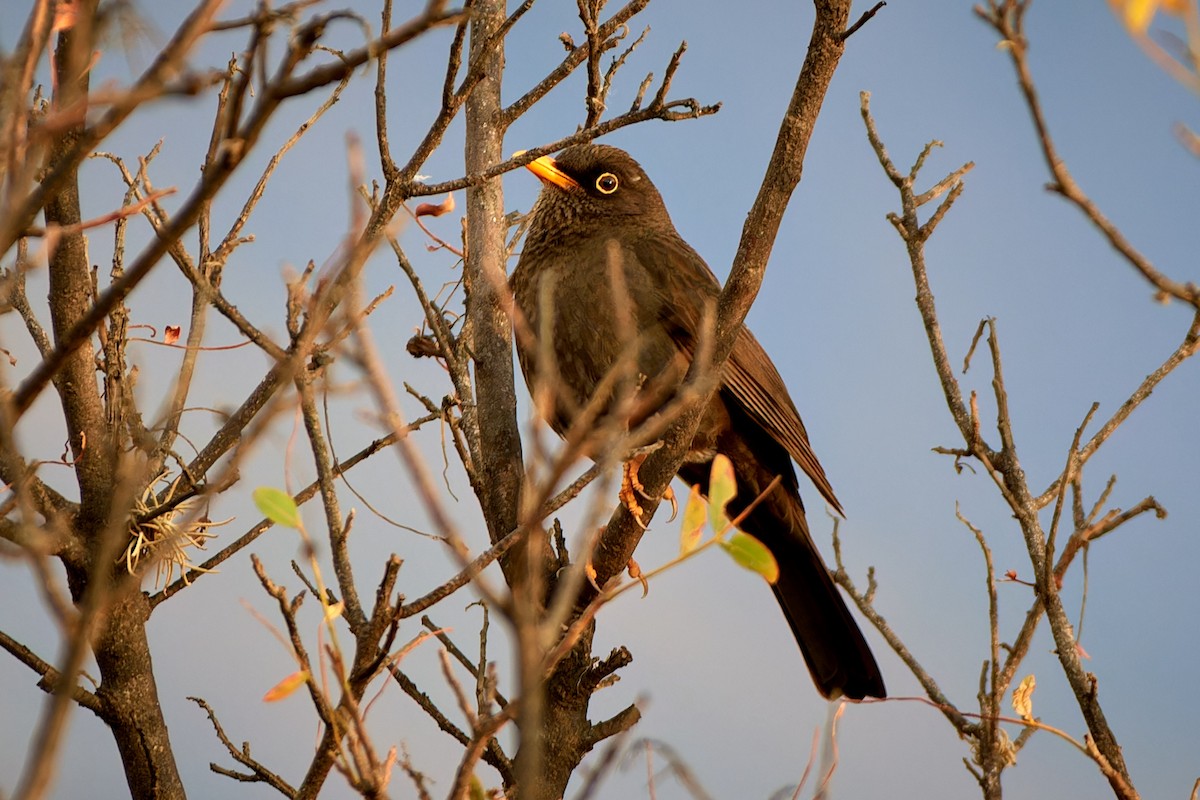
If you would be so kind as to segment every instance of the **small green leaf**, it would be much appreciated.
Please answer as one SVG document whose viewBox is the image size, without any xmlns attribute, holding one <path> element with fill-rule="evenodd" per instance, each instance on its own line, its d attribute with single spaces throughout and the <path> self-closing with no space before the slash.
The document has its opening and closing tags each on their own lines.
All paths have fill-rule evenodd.
<svg viewBox="0 0 1200 800">
<path fill-rule="evenodd" d="M 301 527 L 301 521 L 298 508 L 292 497 L 283 490 L 272 487 L 259 487 L 253 491 L 253 499 L 260 512 L 274 523 L 288 527 L 297 529 Z"/>
<path fill-rule="evenodd" d="M 486 791 L 480 779 L 474 774 L 472 774 L 469 781 L 468 794 L 469 800 L 486 800 Z"/>
<path fill-rule="evenodd" d="M 680 555 L 685 555 L 696 549 L 701 539 L 704 526 L 707 516 L 707 508 L 698 486 L 693 486 L 683 514 L 680 542 Z"/>
<path fill-rule="evenodd" d="M 737 494 L 736 478 L 730 460 L 722 454 L 718 454 L 714 457 L 711 469 L 709 488 L 709 515 L 711 524 L 715 532 L 719 534 L 728 526 L 729 520 L 725 510 L 727 505 Z"/>
<path fill-rule="evenodd" d="M 768 548 L 753 536 L 737 530 L 729 540 L 720 542 L 721 547 L 742 567 L 757 573 L 773 584 L 779 579 L 779 566 L 774 556 Z"/>
</svg>

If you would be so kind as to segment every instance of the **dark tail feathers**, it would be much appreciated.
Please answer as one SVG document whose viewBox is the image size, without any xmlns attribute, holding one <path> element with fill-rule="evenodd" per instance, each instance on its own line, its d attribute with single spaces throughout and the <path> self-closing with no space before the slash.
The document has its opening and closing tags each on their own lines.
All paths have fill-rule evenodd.
<svg viewBox="0 0 1200 800">
<path fill-rule="evenodd" d="M 842 696 L 857 700 L 866 697 L 886 697 L 886 691 L 880 670 L 870 649 L 812 541 L 801 508 L 791 509 L 784 521 L 760 506 L 745 520 L 744 529 L 761 540 L 772 551 L 779 565 L 780 577 L 772 588 L 789 623 L 817 688 L 825 698 L 834 699 Z M 775 511 L 779 511 L 779 503 L 764 503 Z"/>
</svg>

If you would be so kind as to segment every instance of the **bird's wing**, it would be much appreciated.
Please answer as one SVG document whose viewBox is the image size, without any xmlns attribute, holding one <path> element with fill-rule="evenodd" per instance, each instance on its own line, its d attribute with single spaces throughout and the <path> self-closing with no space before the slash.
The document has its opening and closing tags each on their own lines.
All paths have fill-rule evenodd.
<svg viewBox="0 0 1200 800">
<path fill-rule="evenodd" d="M 812 448 L 804 425 L 776 368 L 761 345 L 749 330 L 743 325 L 725 367 L 722 382 L 754 420 L 760 424 L 770 436 L 782 445 L 810 479 L 824 499 L 839 512 L 843 513 L 841 506 Z"/>
<path fill-rule="evenodd" d="M 842 508 L 811 446 L 806 430 L 777 369 L 761 345 L 749 330 L 743 325 L 723 372 L 721 385 L 766 433 L 782 445 L 813 483 L 823 498 L 841 514 Z M 634 247 L 636 257 L 645 265 L 651 265 L 664 283 L 661 290 L 660 316 L 669 333 L 679 346 L 690 355 L 695 353 L 700 333 L 704 325 L 705 301 L 715 302 L 720 290 L 719 282 L 700 256 L 679 237 L 647 236 Z M 694 298 L 695 302 L 681 303 L 674 299 L 681 297 Z"/>
</svg>

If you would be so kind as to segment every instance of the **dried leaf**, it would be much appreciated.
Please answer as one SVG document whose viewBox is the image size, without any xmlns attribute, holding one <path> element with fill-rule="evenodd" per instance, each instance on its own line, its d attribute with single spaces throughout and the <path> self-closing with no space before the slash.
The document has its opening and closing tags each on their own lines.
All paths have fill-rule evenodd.
<svg viewBox="0 0 1200 800">
<path fill-rule="evenodd" d="M 165 327 L 164 334 L 164 342 L 167 344 L 173 344 L 179 339 L 181 332 L 181 327 L 169 325 Z"/>
<path fill-rule="evenodd" d="M 437 357 L 441 356 L 441 349 L 437 341 L 431 336 L 418 334 L 410 338 L 406 344 L 406 350 L 412 357 L 419 358 Z"/>
<path fill-rule="evenodd" d="M 417 217 L 427 216 L 438 217 L 451 212 L 455 209 L 455 202 L 452 194 L 448 194 L 443 202 L 438 204 L 424 203 L 419 204 L 413 214 Z"/>
<path fill-rule="evenodd" d="M 269 690 L 262 698 L 263 702 L 275 702 L 285 698 L 293 693 L 307 682 L 309 675 L 308 670 L 300 670 L 289 675 Z"/>
<path fill-rule="evenodd" d="M 1027 721 L 1033 721 L 1032 706 L 1032 695 L 1036 687 L 1036 677 L 1031 673 L 1023 679 L 1013 693 L 1012 706 L 1015 712 L 1023 719 Z"/>
</svg>

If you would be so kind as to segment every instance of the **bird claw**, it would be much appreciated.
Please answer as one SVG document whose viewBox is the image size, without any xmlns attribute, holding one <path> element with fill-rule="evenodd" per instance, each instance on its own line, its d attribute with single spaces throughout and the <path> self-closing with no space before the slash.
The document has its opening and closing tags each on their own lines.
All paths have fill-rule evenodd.
<svg viewBox="0 0 1200 800">
<path fill-rule="evenodd" d="M 668 501 L 671 506 L 671 514 L 667 521 L 669 523 L 674 521 L 677 517 L 679 508 L 677 499 L 673 487 L 668 486 L 663 493 L 662 498 Z"/>
<path fill-rule="evenodd" d="M 627 571 L 629 576 L 634 579 L 639 581 L 642 587 L 642 598 L 648 597 L 648 580 L 642 572 L 639 564 L 631 557 L 627 565 Z"/>
<path fill-rule="evenodd" d="M 584 569 L 586 577 L 589 583 L 598 593 L 603 591 L 597 581 L 597 572 L 590 557 L 584 565 Z"/>
</svg>

